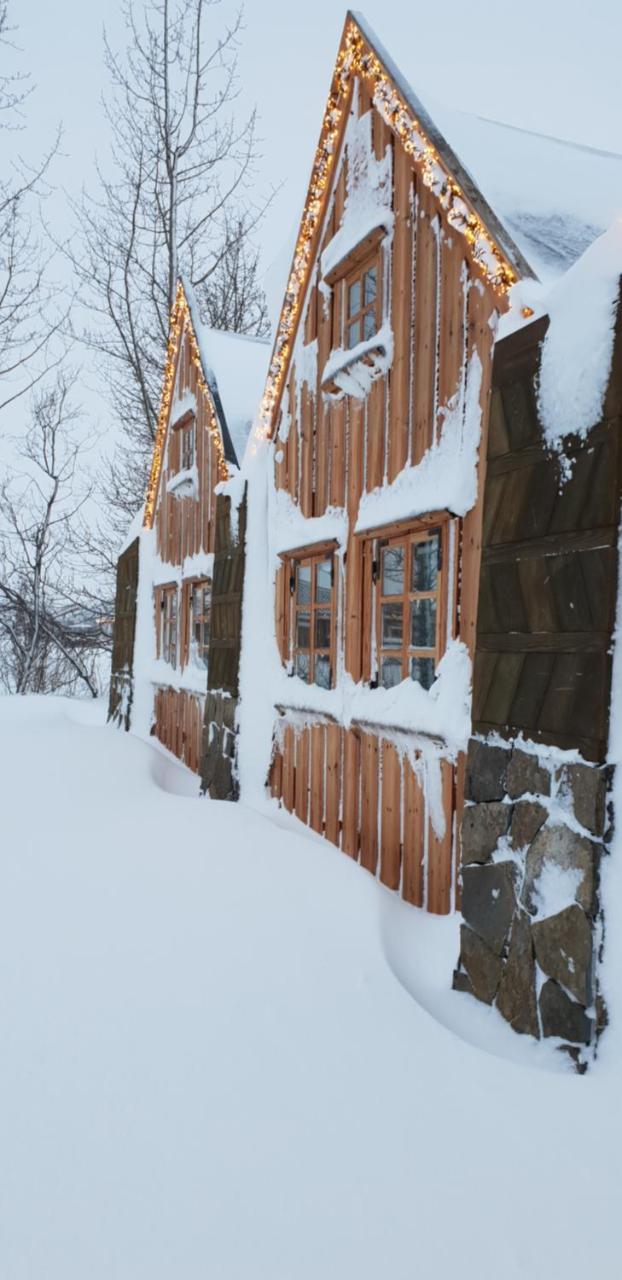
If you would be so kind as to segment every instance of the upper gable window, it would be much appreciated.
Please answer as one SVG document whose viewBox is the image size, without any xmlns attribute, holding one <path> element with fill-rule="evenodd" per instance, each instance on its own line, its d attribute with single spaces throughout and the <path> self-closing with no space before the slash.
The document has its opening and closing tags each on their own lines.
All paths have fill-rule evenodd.
<svg viewBox="0 0 622 1280">
<path fill-rule="evenodd" d="M 182 471 L 189 470 L 194 466 L 195 458 L 195 420 L 193 415 L 180 429 L 180 468 Z"/>
<path fill-rule="evenodd" d="M 350 349 L 371 338 L 377 333 L 379 326 L 379 291 L 378 287 L 379 267 L 377 255 L 373 255 L 361 266 L 356 267 L 346 278 L 345 283 L 346 292 L 345 307 L 345 330 L 343 346 Z"/>
</svg>

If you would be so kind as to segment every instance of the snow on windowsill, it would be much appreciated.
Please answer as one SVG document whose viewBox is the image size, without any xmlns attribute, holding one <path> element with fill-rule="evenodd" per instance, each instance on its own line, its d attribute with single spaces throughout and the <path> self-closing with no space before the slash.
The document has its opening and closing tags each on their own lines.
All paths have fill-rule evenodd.
<svg viewBox="0 0 622 1280">
<path fill-rule="evenodd" d="M 280 554 L 301 547 L 309 547 L 322 542 L 335 540 L 342 549 L 347 541 L 348 524 L 347 513 L 343 508 L 328 507 L 323 515 L 316 517 L 305 517 L 300 508 L 285 490 L 277 490 L 272 482 L 269 493 L 268 531 L 273 564 Z"/>
<path fill-rule="evenodd" d="M 186 556 L 181 565 L 167 563 L 156 556 L 152 557 L 151 572 L 151 583 L 153 587 L 162 585 L 173 584 L 181 585 L 184 580 L 202 577 L 209 579 L 213 577 L 214 559 L 214 553 L 200 551 L 191 556 Z"/>
<path fill-rule="evenodd" d="M 321 256 L 321 270 L 324 280 L 338 269 L 362 242 L 376 231 L 384 231 L 385 235 L 393 231 L 394 215 L 390 208 L 373 204 L 369 207 L 364 208 L 355 216 L 347 218 L 326 247 Z"/>
<path fill-rule="evenodd" d="M 481 415 L 480 396 L 482 368 L 478 354 L 474 351 L 469 364 L 466 390 L 463 404 L 456 398 L 447 408 L 440 439 L 430 447 L 417 465 L 404 467 L 394 480 L 361 496 L 355 530 L 359 532 L 438 510 L 448 510 L 463 517 L 473 506 L 477 496 L 477 464 L 481 430 Z"/>
<path fill-rule="evenodd" d="M 327 361 L 322 374 L 321 382 L 324 393 L 332 396 L 348 394 L 356 398 L 363 398 L 369 391 L 373 380 L 391 367 L 393 356 L 393 333 L 388 321 L 370 338 L 362 341 L 352 348 L 348 349 L 341 347 L 333 350 Z"/>
<path fill-rule="evenodd" d="M 198 470 L 195 463 L 191 468 L 184 469 L 169 478 L 166 487 L 167 492 L 172 494 L 175 498 L 198 497 L 199 485 Z"/>
<path fill-rule="evenodd" d="M 173 426 L 183 417 L 187 414 L 192 412 L 196 413 L 197 405 L 197 398 L 194 392 L 187 390 L 182 396 L 174 397 L 171 407 L 170 420 Z"/>
<path fill-rule="evenodd" d="M 207 671 L 206 667 L 189 663 L 182 669 L 172 666 L 163 659 L 153 659 L 149 665 L 143 669 L 142 675 L 153 684 L 167 687 L 180 691 L 185 691 L 206 696 L 207 692 Z"/>
<path fill-rule="evenodd" d="M 274 705 L 295 711 L 328 716 L 347 727 L 354 722 L 365 723 L 387 731 L 388 737 L 392 731 L 416 734 L 438 740 L 455 752 L 466 749 L 471 729 L 471 661 L 465 645 L 460 640 L 453 640 L 449 645 L 437 669 L 436 679 L 430 689 L 426 690 L 414 680 L 408 679 L 391 688 L 373 688 L 362 683 L 356 683 L 346 674 L 342 676 L 335 688 L 324 689 L 314 684 L 308 684 L 296 676 L 288 676 L 283 668 L 273 690 Z"/>
</svg>

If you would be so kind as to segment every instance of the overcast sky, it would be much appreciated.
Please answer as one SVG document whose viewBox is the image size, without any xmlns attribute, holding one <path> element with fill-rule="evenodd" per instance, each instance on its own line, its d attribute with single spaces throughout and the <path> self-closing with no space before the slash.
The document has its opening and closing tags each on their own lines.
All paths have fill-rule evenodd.
<svg viewBox="0 0 622 1280">
<path fill-rule="evenodd" d="M 516 0 L 421 3 L 417 0 L 366 0 L 365 16 L 425 104 L 426 96 L 501 121 L 622 153 L 622 0 Z M 239 58 L 241 112 L 257 105 L 262 149 L 257 171 L 258 197 L 277 186 L 280 190 L 260 235 L 263 261 L 273 303 L 287 268 L 346 9 L 334 0 L 247 0 Z M 63 154 L 54 166 L 53 181 L 73 194 L 94 185 L 94 159 L 97 152 L 107 166 L 107 131 L 100 100 L 107 81 L 102 61 L 102 30 L 105 23 L 113 48 L 125 46 L 120 0 L 11 0 L 12 20 L 19 25 L 20 64 L 31 71 L 36 88 L 27 105 L 27 131 L 18 138 L 24 153 L 34 159 L 52 140 L 59 121 L 64 127 Z M 78 389 L 89 420 L 103 444 L 109 436 L 105 403 L 94 392 L 94 372 L 84 367 Z M 47 208 L 58 236 L 71 231 L 66 203 L 60 190 Z M 215 32 L 237 6 L 230 0 L 207 11 Z"/>
<path fill-rule="evenodd" d="M 416 0 L 366 0 L 365 15 L 397 63 L 409 71 L 415 90 L 425 103 L 426 93 L 456 106 L 507 122 L 622 153 L 622 0 L 523 0 L 519 3 L 447 0 L 421 3 Z M 246 27 L 240 51 L 241 107 L 257 103 L 263 147 L 257 186 L 267 191 L 271 184 L 285 184 L 262 235 L 266 259 L 274 256 L 297 218 L 319 129 L 324 102 L 346 9 L 334 0 L 246 0 Z M 99 101 L 105 82 L 100 50 L 104 22 L 114 43 L 124 40 L 118 0 L 13 0 L 13 14 L 19 25 L 25 64 L 31 67 L 38 91 L 29 104 L 30 144 L 44 145 L 58 119 L 64 123 L 64 157 L 57 177 L 71 190 L 91 181 L 95 150 L 105 154 L 106 132 Z M 209 12 L 215 28 L 232 5 L 227 1 Z"/>
</svg>

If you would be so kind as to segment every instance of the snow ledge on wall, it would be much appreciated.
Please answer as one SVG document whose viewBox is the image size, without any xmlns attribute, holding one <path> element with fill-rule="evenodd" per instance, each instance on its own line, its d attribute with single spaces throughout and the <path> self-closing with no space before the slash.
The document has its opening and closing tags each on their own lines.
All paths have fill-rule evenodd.
<svg viewBox="0 0 622 1280">
<path fill-rule="evenodd" d="M 482 364 L 475 350 L 469 361 L 465 399 L 455 398 L 447 408 L 440 439 L 429 448 L 418 464 L 406 466 L 393 481 L 361 496 L 355 530 L 359 532 L 438 510 L 447 510 L 462 517 L 474 506 L 477 496 L 477 464 L 481 430 L 480 394 L 482 377 Z"/>
<path fill-rule="evenodd" d="M 550 291 L 545 301 L 550 323 L 542 347 L 538 395 L 538 407 L 545 440 L 551 448 L 560 448 L 563 437 L 574 434 L 584 437 L 601 418 L 610 371 L 622 264 L 622 217 L 619 217 L 604 235 L 600 236 Z"/>
</svg>

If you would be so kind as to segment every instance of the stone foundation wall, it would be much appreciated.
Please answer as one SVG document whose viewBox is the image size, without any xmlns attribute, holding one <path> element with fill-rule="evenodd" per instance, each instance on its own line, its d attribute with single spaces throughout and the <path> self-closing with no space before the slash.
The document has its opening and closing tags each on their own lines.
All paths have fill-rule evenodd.
<svg viewBox="0 0 622 1280">
<path fill-rule="evenodd" d="M 599 900 L 599 868 L 609 840 L 609 769 L 582 763 L 566 763 L 529 743 L 499 745 L 473 738 L 469 747 L 466 780 L 466 800 L 462 828 L 462 901 L 461 952 L 453 986 L 495 1007 L 516 1031 L 539 1037 L 558 1037 L 579 1061 L 584 1055 L 578 1046 L 593 1046 L 607 1019 L 596 973 L 603 923 Z"/>
<path fill-rule="evenodd" d="M 237 699 L 225 691 L 208 691 L 206 702 L 203 728 L 201 770 L 201 789 L 214 799 L 237 801 L 239 792 L 236 766 L 237 752 L 237 734 L 236 723 Z"/>
</svg>

